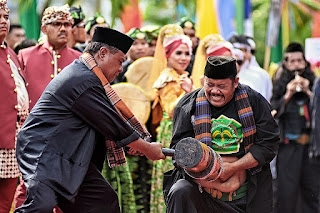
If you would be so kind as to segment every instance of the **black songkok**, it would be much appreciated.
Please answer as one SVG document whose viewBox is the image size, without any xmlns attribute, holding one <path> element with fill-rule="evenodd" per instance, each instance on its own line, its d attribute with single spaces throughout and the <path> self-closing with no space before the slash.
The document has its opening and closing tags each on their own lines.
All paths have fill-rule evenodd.
<svg viewBox="0 0 320 213">
<path fill-rule="evenodd" d="M 127 53 L 131 46 L 134 40 L 128 36 L 116 30 L 110 28 L 100 27 L 96 27 L 95 30 L 92 40 L 92 42 L 101 42 L 107 44 L 107 45 L 115 47 L 120 50 L 125 54 Z"/>
<path fill-rule="evenodd" d="M 224 79 L 232 77 L 235 77 L 237 74 L 236 61 L 235 59 L 231 57 L 221 56 L 211 56 L 209 57 L 208 57 L 204 73 L 208 78 L 217 79 Z"/>
</svg>

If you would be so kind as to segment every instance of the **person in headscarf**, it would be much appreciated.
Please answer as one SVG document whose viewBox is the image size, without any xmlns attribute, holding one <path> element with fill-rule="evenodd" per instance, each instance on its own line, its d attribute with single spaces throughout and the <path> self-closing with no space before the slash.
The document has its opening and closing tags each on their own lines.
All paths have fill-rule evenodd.
<svg viewBox="0 0 320 213">
<path fill-rule="evenodd" d="M 1 78 L 0 91 L 0 97 L 1 101 L 0 108 L 1 125 L 0 132 L 0 212 L 10 212 L 17 184 L 18 177 L 20 174 L 17 163 L 15 146 L 16 140 L 16 136 L 24 121 L 27 118 L 29 110 L 29 99 L 24 79 L 20 73 L 22 67 L 17 57 L 17 56 L 4 40 L 9 32 L 10 24 L 9 18 L 10 12 L 9 8 L 7 6 L 7 0 L 0 0 L 0 23 L 1 27 L 0 36 L 0 74 Z"/>
<path fill-rule="evenodd" d="M 192 77 L 194 84 L 196 88 L 203 86 L 203 79 L 204 75 L 203 71 L 205 67 L 206 61 L 209 56 L 232 56 L 232 50 L 233 46 L 228 42 L 219 34 L 210 34 L 203 38 L 200 42 L 196 52 L 195 60 L 192 72 Z"/>
<path fill-rule="evenodd" d="M 154 82 L 153 87 L 158 91 L 152 108 L 159 107 L 163 110 L 159 110 L 163 115 L 157 131 L 157 139 L 163 146 L 168 148 L 171 140 L 173 116 L 174 107 L 183 96 L 194 89 L 192 82 L 185 70 L 188 65 L 189 64 L 192 52 L 192 43 L 189 37 L 185 36 L 182 29 L 179 25 L 171 24 L 162 27 L 160 31 L 157 43 L 152 70 L 152 77 L 158 76 L 157 80 Z M 164 161 L 160 161 L 154 164 L 152 175 L 150 212 L 154 213 L 163 212 L 165 211 L 165 204 L 163 198 L 162 185 L 163 173 L 171 169 L 172 165 L 170 160 L 166 160 Z"/>
</svg>

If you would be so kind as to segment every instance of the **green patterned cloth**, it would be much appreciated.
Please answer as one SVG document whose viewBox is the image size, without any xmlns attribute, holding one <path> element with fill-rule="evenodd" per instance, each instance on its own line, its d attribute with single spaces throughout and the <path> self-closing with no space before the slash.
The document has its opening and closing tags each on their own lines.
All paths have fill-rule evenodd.
<svg viewBox="0 0 320 213">
<path fill-rule="evenodd" d="M 105 162 L 102 174 L 114 189 L 117 193 L 119 198 L 119 203 L 121 210 L 121 212 L 126 213 L 136 213 L 137 209 L 135 201 L 135 197 L 133 187 L 133 183 L 130 170 L 129 167 L 129 162 L 128 164 L 112 168 L 112 169 L 108 166 L 107 162 Z"/>
<path fill-rule="evenodd" d="M 171 158 L 165 158 L 167 159 L 163 160 L 154 161 L 153 172 L 152 170 L 151 189 L 151 190 L 150 213 L 165 213 L 166 209 L 163 194 L 163 176 L 164 172 L 168 171 L 174 168 L 173 164 L 172 163 Z M 172 134 L 172 128 L 173 120 L 169 118 L 168 114 L 164 112 L 162 122 L 161 120 L 160 125 L 158 128 L 157 141 L 161 143 L 162 144 L 164 148 L 169 148 L 170 146 Z"/>
</svg>

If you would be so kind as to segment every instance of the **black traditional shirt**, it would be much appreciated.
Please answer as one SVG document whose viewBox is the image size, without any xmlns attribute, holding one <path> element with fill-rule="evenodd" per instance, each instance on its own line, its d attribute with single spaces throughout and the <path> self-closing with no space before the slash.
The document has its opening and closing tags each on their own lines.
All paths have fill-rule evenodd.
<svg viewBox="0 0 320 213">
<path fill-rule="evenodd" d="M 111 103 L 106 96 L 105 91 L 98 77 L 83 64 L 78 60 L 76 60 L 68 66 L 55 78 L 51 81 L 35 106 L 32 110 L 18 136 L 16 148 L 18 164 L 24 180 L 35 179 L 40 181 L 46 184 L 63 196 L 70 199 L 75 195 L 87 171 L 90 162 L 94 162 L 99 169 L 105 158 L 105 149 L 104 142 L 106 138 L 116 142 L 117 147 L 122 147 L 138 139 L 138 134 L 127 125 L 117 113 Z"/>
<path fill-rule="evenodd" d="M 250 175 L 248 178 L 249 185 L 248 198 L 247 212 L 271 212 L 272 210 L 272 181 L 269 163 L 275 156 L 278 148 L 279 138 L 279 129 L 271 114 L 270 105 L 259 93 L 253 90 L 249 86 L 242 85 L 247 92 L 248 96 L 254 115 L 255 123 L 257 131 L 254 144 L 249 149 L 249 151 L 258 162 L 260 167 L 262 167 L 262 171 L 256 174 Z M 171 147 L 173 147 L 182 139 L 188 137 L 195 137 L 194 128 L 194 119 L 192 118 L 195 113 L 197 95 L 200 89 L 196 90 L 196 91 L 186 94 L 176 106 L 174 113 L 173 133 Z M 212 118 L 217 119 L 222 115 L 240 122 L 236 107 L 234 97 L 230 102 L 221 108 L 211 107 L 212 111 Z M 245 154 L 243 146 L 241 146 L 239 152 L 231 155 L 241 157 Z"/>
</svg>

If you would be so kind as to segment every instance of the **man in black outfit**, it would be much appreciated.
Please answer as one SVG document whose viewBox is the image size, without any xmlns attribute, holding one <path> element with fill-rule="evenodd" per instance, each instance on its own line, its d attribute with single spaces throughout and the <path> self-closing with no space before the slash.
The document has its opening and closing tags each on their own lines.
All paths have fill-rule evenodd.
<svg viewBox="0 0 320 213">
<path fill-rule="evenodd" d="M 109 84 L 122 70 L 122 63 L 125 59 L 125 55 L 133 42 L 131 38 L 115 30 L 101 27 L 96 28 L 92 41 L 87 47 L 84 54 L 63 70 L 47 87 L 39 100 L 32 110 L 18 136 L 16 152 L 19 167 L 26 185 L 28 194 L 25 203 L 14 212 L 32 212 L 51 213 L 53 208 L 57 204 L 63 212 L 120 212 L 117 195 L 109 184 L 100 173 L 106 153 L 110 166 L 117 166 L 126 163 L 122 147 L 130 147 L 129 153 L 142 154 L 152 160 L 165 159 L 161 151 L 161 144 L 147 142 L 149 135 L 141 126 L 122 101 L 113 90 Z"/>
</svg>

